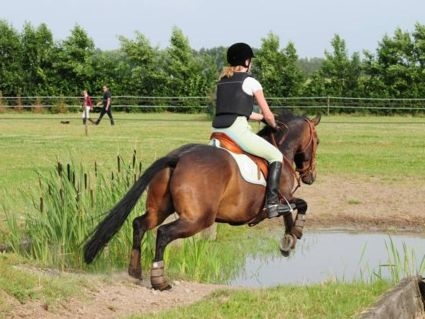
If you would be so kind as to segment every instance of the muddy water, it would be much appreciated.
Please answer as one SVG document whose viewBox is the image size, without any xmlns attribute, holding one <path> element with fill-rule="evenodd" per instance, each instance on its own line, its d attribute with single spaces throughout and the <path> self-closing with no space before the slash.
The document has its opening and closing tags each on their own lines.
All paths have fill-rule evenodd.
<svg viewBox="0 0 425 319">
<path fill-rule="evenodd" d="M 297 242 L 297 247 L 290 257 L 282 257 L 278 251 L 275 255 L 262 257 L 248 256 L 244 267 L 236 277 L 228 283 L 233 286 L 256 287 L 270 287 L 282 284 L 312 284 L 330 280 L 350 281 L 358 279 L 368 280 L 374 277 L 373 273 L 378 273 L 385 278 L 391 278 L 390 268 L 389 264 L 393 264 L 394 259 L 397 254 L 402 262 L 408 260 L 409 270 L 414 276 L 425 263 L 425 237 L 416 237 L 408 235 L 392 235 L 380 233 L 366 233 L 328 232 L 307 232 L 301 240 Z"/>
</svg>

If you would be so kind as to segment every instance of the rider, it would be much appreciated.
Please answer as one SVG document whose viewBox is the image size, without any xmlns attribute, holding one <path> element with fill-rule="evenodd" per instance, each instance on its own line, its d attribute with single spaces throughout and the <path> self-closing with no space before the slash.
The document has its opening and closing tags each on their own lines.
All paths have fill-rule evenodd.
<svg viewBox="0 0 425 319">
<path fill-rule="evenodd" d="M 282 212 L 288 211 L 288 206 L 279 202 L 279 186 L 283 156 L 281 152 L 274 146 L 253 132 L 248 122 L 250 120 L 263 121 L 273 128 L 277 128 L 274 116 L 269 107 L 264 95 L 262 87 L 260 83 L 250 75 L 250 72 L 254 55 L 252 48 L 247 43 L 235 43 L 228 48 L 227 53 L 227 61 L 230 66 L 224 67 L 219 79 L 216 92 L 216 109 L 215 116 L 212 123 L 213 132 L 223 132 L 231 138 L 245 151 L 256 156 L 264 158 L 268 161 L 269 170 L 266 189 L 266 207 L 268 218 L 278 217 Z M 260 108 L 262 113 L 253 112 L 254 103 L 254 97 Z"/>
</svg>

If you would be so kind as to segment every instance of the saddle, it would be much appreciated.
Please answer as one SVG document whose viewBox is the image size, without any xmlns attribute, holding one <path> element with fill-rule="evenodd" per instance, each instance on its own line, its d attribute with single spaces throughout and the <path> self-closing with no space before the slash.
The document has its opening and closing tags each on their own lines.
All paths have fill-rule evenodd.
<svg viewBox="0 0 425 319">
<path fill-rule="evenodd" d="M 220 146 L 235 154 L 243 154 L 247 156 L 257 165 L 258 169 L 258 178 L 260 178 L 260 173 L 262 173 L 265 178 L 267 178 L 268 172 L 268 165 L 267 161 L 263 158 L 256 156 L 246 152 L 240 148 L 234 140 L 232 140 L 229 136 L 224 133 L 218 132 L 213 132 L 210 137 L 210 140 L 217 140 L 220 142 Z"/>
</svg>

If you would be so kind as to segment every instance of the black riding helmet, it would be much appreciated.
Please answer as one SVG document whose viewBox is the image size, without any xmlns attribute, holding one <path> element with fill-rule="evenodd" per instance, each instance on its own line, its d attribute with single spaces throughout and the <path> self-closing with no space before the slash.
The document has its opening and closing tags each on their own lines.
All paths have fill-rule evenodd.
<svg viewBox="0 0 425 319">
<path fill-rule="evenodd" d="M 232 66 L 236 66 L 241 65 L 247 67 L 249 65 L 245 65 L 245 61 L 254 57 L 254 54 L 252 49 L 248 44 L 244 43 L 235 43 L 228 48 L 227 53 L 227 59 L 228 63 Z"/>
</svg>

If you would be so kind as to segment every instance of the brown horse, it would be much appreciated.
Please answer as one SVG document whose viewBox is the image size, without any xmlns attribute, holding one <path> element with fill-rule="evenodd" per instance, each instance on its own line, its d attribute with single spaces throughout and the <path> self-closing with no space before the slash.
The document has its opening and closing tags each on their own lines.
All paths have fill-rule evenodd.
<svg viewBox="0 0 425 319">
<path fill-rule="evenodd" d="M 158 159 L 144 172 L 127 193 L 96 228 L 93 235 L 84 246 L 84 258 L 87 263 L 92 262 L 96 255 L 119 230 L 139 198 L 148 186 L 145 214 L 134 219 L 133 224 L 133 243 L 128 272 L 132 277 L 141 278 L 141 243 L 145 232 L 158 226 L 154 260 L 151 272 L 151 284 L 154 289 L 163 290 L 171 288 L 164 276 L 163 256 L 166 246 L 175 239 L 190 237 L 217 222 L 238 225 L 248 224 L 253 226 L 267 217 L 264 207 L 265 197 L 265 186 L 249 183 L 242 179 L 238 166 L 228 151 L 210 145 L 196 144 L 187 144 Z M 284 160 L 280 182 L 281 199 L 291 206 L 291 210 L 283 215 L 285 226 L 285 234 L 279 247 L 286 256 L 295 246 L 296 238 L 301 238 L 307 204 L 304 200 L 294 197 L 293 193 L 300 183 L 312 184 L 316 176 L 316 154 L 318 139 L 315 127 L 320 123 L 320 116 L 310 119 L 303 116 L 297 116 L 286 110 L 275 119 L 279 127 L 278 131 L 266 126 L 257 134 L 279 148 L 284 155 Z M 166 224 L 162 225 L 166 218 L 175 212 L 179 215 L 178 219 Z M 297 214 L 291 213 L 294 207 Z"/>
</svg>

